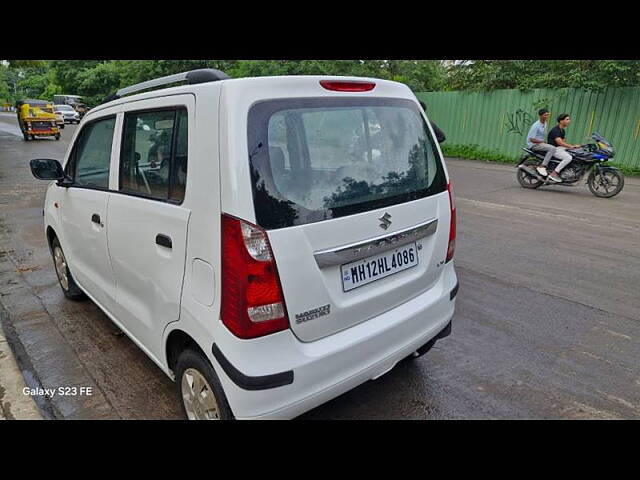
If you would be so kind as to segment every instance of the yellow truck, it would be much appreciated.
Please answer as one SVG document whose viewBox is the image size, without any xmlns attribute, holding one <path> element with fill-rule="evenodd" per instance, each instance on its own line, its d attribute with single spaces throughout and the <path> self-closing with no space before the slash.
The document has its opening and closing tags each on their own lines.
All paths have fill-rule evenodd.
<svg viewBox="0 0 640 480">
<path fill-rule="evenodd" d="M 56 140 L 60 140 L 60 130 L 56 121 L 56 115 L 51 102 L 33 99 L 25 99 L 17 102 L 16 105 L 18 121 L 21 130 L 25 141 L 33 139 L 37 136 L 54 136 Z"/>
</svg>

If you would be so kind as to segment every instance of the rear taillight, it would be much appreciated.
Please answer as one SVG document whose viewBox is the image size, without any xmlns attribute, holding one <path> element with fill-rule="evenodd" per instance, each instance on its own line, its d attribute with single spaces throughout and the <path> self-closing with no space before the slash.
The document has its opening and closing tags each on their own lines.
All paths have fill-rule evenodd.
<svg viewBox="0 0 640 480">
<path fill-rule="evenodd" d="M 259 337 L 289 328 L 289 324 L 286 308 L 275 261 L 266 232 L 258 227 L 242 220 L 222 214 L 222 279 L 221 318 L 229 330 L 237 336 L 245 339 Z"/>
<path fill-rule="evenodd" d="M 450 205 L 450 210 L 451 214 L 448 246 L 446 258 L 446 262 L 449 262 L 453 258 L 455 250 L 456 228 L 456 212 L 455 201 L 451 183 L 450 181 L 447 186 L 447 190 L 449 195 Z"/>
<path fill-rule="evenodd" d="M 376 84 L 372 82 L 356 81 L 343 81 L 325 80 L 321 80 L 320 85 L 327 90 L 349 92 L 359 92 L 370 91 L 374 89 Z"/>
</svg>

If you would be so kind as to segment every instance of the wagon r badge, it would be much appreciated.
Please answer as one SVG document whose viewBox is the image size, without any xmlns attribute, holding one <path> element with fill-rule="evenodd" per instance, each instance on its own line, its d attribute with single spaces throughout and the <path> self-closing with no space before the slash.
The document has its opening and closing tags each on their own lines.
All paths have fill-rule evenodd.
<svg viewBox="0 0 640 480">
<path fill-rule="evenodd" d="M 330 314 L 330 304 L 325 305 L 311 309 L 302 313 L 295 314 L 295 320 L 297 324 L 309 321 L 317 318 L 323 316 Z"/>
<path fill-rule="evenodd" d="M 381 217 L 378 219 L 382 222 L 379 226 L 384 229 L 388 229 L 392 222 L 390 221 L 391 215 L 387 213 L 386 213 Z"/>
</svg>

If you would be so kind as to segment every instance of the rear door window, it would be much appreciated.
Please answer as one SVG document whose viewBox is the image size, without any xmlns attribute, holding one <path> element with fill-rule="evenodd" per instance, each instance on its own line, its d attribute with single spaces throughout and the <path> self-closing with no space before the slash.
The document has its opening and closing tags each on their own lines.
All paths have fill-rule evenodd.
<svg viewBox="0 0 640 480">
<path fill-rule="evenodd" d="M 255 210 L 258 223 L 268 229 L 304 224 L 358 213 L 425 197 L 446 190 L 446 179 L 434 141 L 415 102 L 401 99 L 374 99 L 325 98 L 275 100 L 258 103 L 250 109 L 248 136 Z"/>
<path fill-rule="evenodd" d="M 120 182 L 119 191 L 161 200 L 169 200 L 181 204 L 185 193 L 188 151 L 187 150 L 187 111 L 184 107 L 144 112 L 129 112 L 125 116 L 120 164 Z"/>
</svg>

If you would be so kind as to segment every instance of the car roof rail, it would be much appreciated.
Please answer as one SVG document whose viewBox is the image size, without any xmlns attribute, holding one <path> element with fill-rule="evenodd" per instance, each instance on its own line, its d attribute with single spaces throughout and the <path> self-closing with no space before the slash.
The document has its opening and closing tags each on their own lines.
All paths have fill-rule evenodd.
<svg viewBox="0 0 640 480">
<path fill-rule="evenodd" d="M 106 98 L 104 102 L 112 101 L 127 95 L 149 89 L 185 81 L 189 84 L 197 84 L 229 79 L 229 75 L 219 70 L 210 68 L 208 69 L 201 69 L 184 72 L 162 77 L 119 89 L 116 93 Z"/>
</svg>

